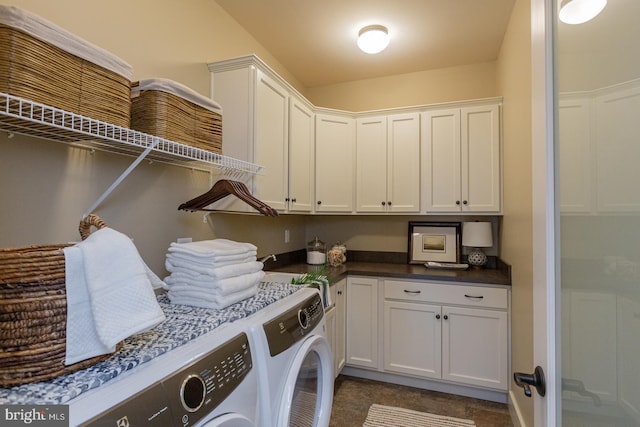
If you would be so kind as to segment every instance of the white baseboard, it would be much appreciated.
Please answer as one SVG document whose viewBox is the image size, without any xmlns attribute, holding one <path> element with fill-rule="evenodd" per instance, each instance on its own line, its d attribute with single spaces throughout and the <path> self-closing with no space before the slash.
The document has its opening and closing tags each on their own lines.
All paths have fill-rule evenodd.
<svg viewBox="0 0 640 427">
<path fill-rule="evenodd" d="M 514 391 L 515 390 L 509 390 L 509 400 L 508 405 L 514 427 L 528 427 L 525 421 L 523 418 L 522 413 L 518 404 L 518 400 L 514 398 Z M 515 391 L 516 392 L 523 390 L 519 389 Z"/>
</svg>

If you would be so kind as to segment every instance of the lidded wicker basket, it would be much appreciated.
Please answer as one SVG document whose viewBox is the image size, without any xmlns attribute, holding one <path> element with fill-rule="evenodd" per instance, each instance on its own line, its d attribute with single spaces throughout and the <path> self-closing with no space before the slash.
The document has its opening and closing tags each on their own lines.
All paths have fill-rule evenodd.
<svg viewBox="0 0 640 427">
<path fill-rule="evenodd" d="M 88 367 L 112 355 L 102 355 L 67 366 L 64 362 L 66 353 L 66 329 L 67 307 L 65 281 L 65 259 L 63 249 L 72 244 L 52 244 L 0 249 L 0 387 L 7 387 L 39 381 L 44 381 Z M 83 240 L 89 237 L 92 225 L 99 229 L 107 226 L 100 217 L 93 214 L 88 216 L 80 222 L 79 231 Z"/>
</svg>

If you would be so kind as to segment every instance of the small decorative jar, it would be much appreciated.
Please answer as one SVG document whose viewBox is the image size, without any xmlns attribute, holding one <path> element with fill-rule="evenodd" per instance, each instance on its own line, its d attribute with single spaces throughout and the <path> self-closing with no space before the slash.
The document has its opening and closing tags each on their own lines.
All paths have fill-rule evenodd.
<svg viewBox="0 0 640 427">
<path fill-rule="evenodd" d="M 307 264 L 314 265 L 321 265 L 326 264 L 327 258 L 327 251 L 325 242 L 321 241 L 317 236 L 315 239 L 307 243 Z"/>
<path fill-rule="evenodd" d="M 329 265 L 335 267 L 340 265 L 346 261 L 346 246 L 340 242 L 337 242 L 328 253 L 328 261 Z"/>
</svg>

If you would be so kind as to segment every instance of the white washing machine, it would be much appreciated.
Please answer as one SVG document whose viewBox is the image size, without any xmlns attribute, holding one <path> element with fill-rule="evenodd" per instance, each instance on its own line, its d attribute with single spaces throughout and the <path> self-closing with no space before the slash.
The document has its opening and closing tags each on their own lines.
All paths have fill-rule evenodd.
<svg viewBox="0 0 640 427">
<path fill-rule="evenodd" d="M 252 356 L 254 352 L 249 343 L 248 328 L 243 321 L 225 324 L 122 375 L 93 390 L 87 392 L 69 402 L 70 426 L 94 426 L 131 427 L 135 426 L 254 427 L 258 425 L 260 415 L 257 404 L 258 383 L 256 370 Z"/>
<path fill-rule="evenodd" d="M 323 305 L 318 290 L 311 288 L 305 288 L 261 310 L 247 319 L 251 323 L 250 334 L 250 344 L 255 356 L 259 387 L 258 400 L 261 413 L 259 425 L 266 427 L 282 427 L 286 426 L 307 427 L 328 427 L 330 419 L 333 395 L 333 359 L 330 347 L 326 338 L 326 328 Z"/>
</svg>

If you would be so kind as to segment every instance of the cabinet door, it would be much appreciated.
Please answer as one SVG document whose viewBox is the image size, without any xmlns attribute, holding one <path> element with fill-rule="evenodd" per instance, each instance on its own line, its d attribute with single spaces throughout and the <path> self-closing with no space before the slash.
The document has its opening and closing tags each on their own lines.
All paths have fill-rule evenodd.
<svg viewBox="0 0 640 427">
<path fill-rule="evenodd" d="M 334 353 L 336 377 L 344 367 L 346 362 L 346 282 L 346 278 L 334 284 L 335 291 L 334 300 L 336 316 L 334 336 L 335 336 L 335 351 Z"/>
<path fill-rule="evenodd" d="M 396 372 L 424 377 L 441 378 L 441 306 L 393 301 L 384 301 L 384 371 Z"/>
<path fill-rule="evenodd" d="M 612 93 L 599 96 L 595 99 L 595 132 L 597 175 L 597 204 L 599 212 L 640 212 L 640 194 L 636 186 L 640 179 L 640 169 L 637 162 L 640 157 L 640 145 L 638 141 L 640 137 L 640 121 L 637 113 L 640 109 L 640 88 L 626 88 Z"/>
<path fill-rule="evenodd" d="M 315 182 L 316 212 L 349 212 L 353 210 L 355 155 L 355 122 L 353 118 L 339 115 L 317 114 L 316 119 L 316 177 Z"/>
<path fill-rule="evenodd" d="M 387 190 L 387 116 L 360 118 L 356 122 L 356 208 L 358 212 L 385 212 L 388 201 Z"/>
<path fill-rule="evenodd" d="M 617 398 L 617 374 L 616 367 L 617 361 L 616 342 L 616 296 L 612 294 L 571 290 L 564 295 L 570 300 L 568 334 L 563 340 L 569 342 L 569 353 L 563 359 L 567 359 L 563 373 L 563 377 L 580 381 L 587 390 L 596 394 L 604 401 L 615 402 Z M 564 393 L 567 398 L 590 401 L 591 399 L 580 396 L 574 393 Z"/>
<path fill-rule="evenodd" d="M 261 71 L 257 70 L 255 109 L 254 147 L 255 153 L 255 163 L 265 167 L 265 173 L 254 177 L 255 186 L 254 191 L 255 196 L 275 209 L 283 210 L 287 207 L 285 202 L 287 185 L 288 169 L 288 91 L 274 80 L 270 78 Z"/>
<path fill-rule="evenodd" d="M 442 379 L 503 390 L 507 390 L 509 384 L 508 351 L 508 337 L 507 312 L 499 311 L 442 306 Z"/>
<path fill-rule="evenodd" d="M 560 97 L 559 104 L 559 137 L 558 150 L 561 167 L 559 174 L 559 189 L 560 211 L 564 213 L 588 213 L 592 211 L 592 192 L 594 192 L 594 185 L 591 172 L 592 151 L 591 144 L 591 134 L 590 103 L 588 99 L 583 97 L 579 98 L 566 96 Z"/>
<path fill-rule="evenodd" d="M 622 297 L 618 297 L 618 320 L 619 336 L 626 338 L 618 341 L 618 380 L 619 402 L 636 420 L 640 420 L 640 395 L 637 391 L 638 383 L 638 378 L 640 378 L 640 359 L 638 356 L 640 353 L 640 305 L 637 301 Z"/>
<path fill-rule="evenodd" d="M 326 334 L 326 338 L 329 344 L 333 358 L 334 362 L 334 377 L 337 377 L 338 373 L 335 369 L 336 363 L 336 310 L 334 306 L 327 311 L 325 313 Z"/>
<path fill-rule="evenodd" d="M 314 114 L 308 107 L 295 97 L 290 97 L 289 126 L 289 147 L 288 207 L 291 212 L 312 212 L 312 193 L 314 169 L 314 159 L 313 155 L 314 141 Z"/>
<path fill-rule="evenodd" d="M 420 122 L 418 113 L 411 114 L 393 115 L 388 117 L 387 158 L 387 206 L 389 211 L 396 212 L 420 212 Z"/>
<path fill-rule="evenodd" d="M 348 365 L 371 368 L 379 368 L 378 349 L 378 279 L 355 277 L 347 277 L 347 311 L 346 316 L 347 330 L 346 334 L 347 342 L 346 348 Z"/>
<path fill-rule="evenodd" d="M 501 183 L 499 109 L 497 105 L 463 108 L 461 112 L 461 141 L 462 205 L 462 212 L 499 212 L 501 208 Z"/>
<path fill-rule="evenodd" d="M 461 179 L 460 146 L 460 110 L 431 111 L 423 113 L 422 163 L 424 211 L 429 212 L 459 212 L 461 208 Z"/>
</svg>

